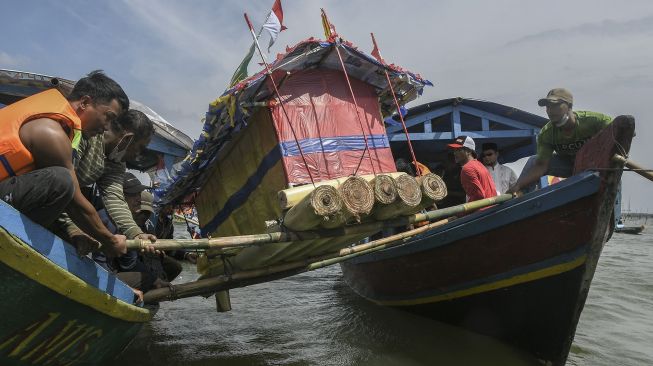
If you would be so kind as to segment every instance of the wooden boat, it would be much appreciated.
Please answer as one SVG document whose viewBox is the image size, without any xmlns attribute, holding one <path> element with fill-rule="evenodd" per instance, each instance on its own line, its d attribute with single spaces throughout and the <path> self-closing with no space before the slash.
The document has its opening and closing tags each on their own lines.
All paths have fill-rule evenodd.
<svg viewBox="0 0 653 366">
<path fill-rule="evenodd" d="M 133 305 L 134 293 L 127 285 L 86 257 L 79 257 L 73 247 L 0 200 L 0 271 L 2 278 L 0 293 L 3 299 L 1 307 L 4 318 L 0 325 L 0 365 L 96 364 L 115 358 L 131 341 L 143 324 L 152 318 L 151 310 Z M 146 106 L 132 100 L 132 107 L 143 111 L 155 124 L 155 135 L 143 156 L 137 161 L 128 162 L 128 167 L 143 170 L 150 169 L 160 177 L 186 154 L 193 141 Z M 0 108 L 40 91 L 56 87 L 65 95 L 72 90 L 74 82 L 66 79 L 26 72 L 0 69 Z"/>
<path fill-rule="evenodd" d="M 561 366 L 565 363 L 603 245 L 611 233 L 611 218 L 622 167 L 611 159 L 615 153 L 624 154 L 628 152 L 634 132 L 634 118 L 621 116 L 601 133 L 585 144 L 577 156 L 574 176 L 561 182 L 490 209 L 469 215 L 421 235 L 403 245 L 341 263 L 345 281 L 354 291 L 375 303 L 403 309 L 499 338 L 533 353 L 548 364 Z"/>
<path fill-rule="evenodd" d="M 617 225 L 614 230 L 615 233 L 619 233 L 635 235 L 640 234 L 644 231 L 645 227 L 644 225 L 636 226 L 629 226 Z"/>
<path fill-rule="evenodd" d="M 130 288 L 87 257 L 78 257 L 74 248 L 0 200 L 0 275 L 2 279 L 0 290 L 3 319 L 0 323 L 0 365 L 95 364 L 112 359 L 128 345 L 145 322 L 153 317 L 149 310 L 133 305 L 134 294 Z"/>
</svg>

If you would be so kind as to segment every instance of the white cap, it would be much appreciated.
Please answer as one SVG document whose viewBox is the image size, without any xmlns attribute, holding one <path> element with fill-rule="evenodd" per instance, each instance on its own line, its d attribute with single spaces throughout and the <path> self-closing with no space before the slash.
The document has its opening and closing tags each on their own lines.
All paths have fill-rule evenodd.
<svg viewBox="0 0 653 366">
<path fill-rule="evenodd" d="M 456 138 L 453 143 L 447 145 L 448 147 L 453 148 L 460 148 L 465 147 L 470 149 L 475 152 L 475 144 L 474 140 L 470 137 L 461 135 Z"/>
</svg>

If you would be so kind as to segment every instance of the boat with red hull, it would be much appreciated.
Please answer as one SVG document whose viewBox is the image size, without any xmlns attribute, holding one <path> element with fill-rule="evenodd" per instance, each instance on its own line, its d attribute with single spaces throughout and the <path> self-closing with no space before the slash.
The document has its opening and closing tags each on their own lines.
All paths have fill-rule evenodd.
<svg viewBox="0 0 653 366">
<path fill-rule="evenodd" d="M 614 203 L 622 172 L 620 166 L 612 160 L 614 154 L 627 154 L 634 132 L 634 118 L 620 115 L 609 127 L 587 142 L 577 156 L 575 167 L 576 175 L 559 183 L 525 195 L 498 206 L 469 215 L 421 235 L 403 245 L 350 260 L 341 264 L 346 282 L 358 294 L 378 304 L 400 308 L 501 339 L 528 351 L 550 365 L 564 365 L 602 248 L 614 229 L 612 217 Z"/>
</svg>

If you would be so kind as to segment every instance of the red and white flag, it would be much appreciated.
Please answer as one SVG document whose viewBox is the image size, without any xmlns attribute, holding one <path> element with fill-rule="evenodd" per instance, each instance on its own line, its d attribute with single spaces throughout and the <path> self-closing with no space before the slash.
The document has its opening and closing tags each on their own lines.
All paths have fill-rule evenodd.
<svg viewBox="0 0 653 366">
<path fill-rule="evenodd" d="M 270 34 L 270 42 L 268 48 L 268 53 L 271 47 L 277 39 L 279 33 L 287 28 L 283 24 L 283 12 L 281 4 L 281 0 L 276 0 L 269 15 L 267 20 L 263 26 Z"/>
<path fill-rule="evenodd" d="M 373 33 L 371 33 L 371 35 L 373 43 L 373 49 L 371 53 L 372 56 L 378 61 L 383 64 L 385 64 L 385 60 L 382 58 L 377 44 Z"/>
</svg>

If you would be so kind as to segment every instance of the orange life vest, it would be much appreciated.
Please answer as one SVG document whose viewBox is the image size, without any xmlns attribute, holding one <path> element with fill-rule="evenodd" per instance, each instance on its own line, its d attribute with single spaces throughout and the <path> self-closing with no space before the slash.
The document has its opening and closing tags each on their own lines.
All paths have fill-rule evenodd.
<svg viewBox="0 0 653 366">
<path fill-rule="evenodd" d="M 81 121 L 69 103 L 61 93 L 54 88 L 46 91 L 36 94 L 0 109 L 0 182 L 12 176 L 20 175 L 35 169 L 33 156 L 20 140 L 19 131 L 23 124 L 34 119 L 47 118 L 58 121 L 69 135 L 73 148 L 77 147 L 81 138 Z"/>
</svg>

